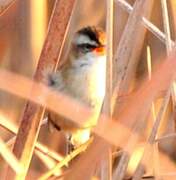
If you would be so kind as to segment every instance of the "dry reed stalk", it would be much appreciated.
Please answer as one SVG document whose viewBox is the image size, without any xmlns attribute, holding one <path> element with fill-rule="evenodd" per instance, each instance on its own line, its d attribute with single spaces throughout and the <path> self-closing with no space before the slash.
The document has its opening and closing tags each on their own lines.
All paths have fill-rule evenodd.
<svg viewBox="0 0 176 180">
<path fill-rule="evenodd" d="M 114 30 L 113 39 L 114 39 L 113 42 L 113 56 L 116 51 L 118 43 L 119 45 L 120 39 L 121 37 L 126 24 L 128 19 L 128 15 L 129 16 L 127 12 L 123 10 L 124 9 L 120 7 L 118 3 L 117 4 L 115 0 L 114 3 L 114 23 L 113 27 L 114 25 L 113 32 Z"/>
<path fill-rule="evenodd" d="M 0 3 L 0 16 L 2 16 L 16 1 L 17 0 L 2 0 Z"/>
<path fill-rule="evenodd" d="M 64 157 L 54 151 L 50 149 L 46 146 L 45 145 L 38 142 L 37 141 L 34 152 L 37 156 L 38 152 L 39 152 L 48 157 L 48 158 L 52 158 L 54 160 L 59 162 L 63 160 L 64 158 Z M 11 138 L 6 142 L 6 145 L 9 147 L 13 145 L 16 139 L 16 136 L 15 136 Z M 37 154 L 36 152 L 37 150 Z"/>
<path fill-rule="evenodd" d="M 144 168 L 146 164 L 151 158 L 152 153 L 152 149 L 151 149 L 153 144 L 154 144 L 157 133 L 158 130 L 161 123 L 161 121 L 163 117 L 169 102 L 170 96 L 170 90 L 168 90 L 167 94 L 164 99 L 159 111 L 156 119 L 151 131 L 151 133 L 146 144 L 144 151 L 143 156 L 133 176 L 133 180 L 137 180 L 141 178 L 143 176 L 145 169 L 146 168 Z"/>
<path fill-rule="evenodd" d="M 14 136 L 11 138 L 7 141 L 6 140 L 6 144 L 8 147 L 12 147 L 14 145 L 16 138 L 16 136 Z"/>
<path fill-rule="evenodd" d="M 62 47 L 65 35 L 69 21 L 73 8 L 75 0 L 67 1 L 63 0 L 56 1 L 52 16 L 49 24 L 48 33 L 41 53 L 38 64 L 36 72 L 33 78 L 37 81 L 41 83 L 44 70 L 49 67 L 52 69 L 55 69 L 57 65 L 57 60 L 61 52 Z M 10 168 L 7 174 L 7 179 L 21 179 L 19 180 L 25 179 L 26 174 L 28 170 L 30 162 L 32 157 L 33 151 L 40 127 L 40 123 L 43 117 L 45 108 L 31 102 L 28 102 L 26 106 L 17 137 L 13 150 L 15 155 L 19 158 L 20 162 L 24 165 L 25 169 L 22 173 L 15 174 Z M 29 95 L 33 96 L 34 88 Z"/>
<path fill-rule="evenodd" d="M 170 16 L 171 23 L 173 28 L 170 28 L 174 31 L 172 31 L 174 39 L 175 37 L 176 39 L 176 32 L 175 34 L 176 30 L 176 1 L 174 0 L 170 0 L 168 3 L 168 8 Z"/>
<path fill-rule="evenodd" d="M 161 0 L 162 13 L 163 17 L 164 30 L 166 35 L 166 41 L 165 46 L 166 44 L 167 55 L 169 55 L 171 51 L 173 46 L 172 47 L 171 34 L 170 28 L 169 17 L 168 12 L 167 1 L 165 0 Z M 176 90 L 175 85 L 176 87 L 176 82 L 174 81 L 171 88 L 173 90 L 171 91 L 173 106 L 173 112 L 174 110 L 173 114 L 175 115 L 176 107 L 175 109 L 176 103 Z M 174 117 L 175 125 L 176 128 L 176 121 Z"/>
<path fill-rule="evenodd" d="M 166 43 L 166 35 L 153 24 L 148 20 L 147 21 L 146 17 L 142 17 L 142 21 L 145 27 L 152 33 L 160 40 L 162 41 L 160 42 Z M 127 2 L 124 0 L 115 0 L 121 7 L 129 13 L 131 13 L 133 11 L 133 7 Z M 171 40 L 172 46 L 174 46 L 174 41 Z"/>
<path fill-rule="evenodd" d="M 56 161 L 60 162 L 60 160 L 61 162 L 64 158 L 60 156 L 60 155 L 53 151 L 49 149 L 45 146 L 41 144 L 38 143 L 38 147 L 39 145 L 38 149 L 36 146 L 34 152 L 47 168 L 49 169 L 53 168 L 56 164 Z M 7 145 L 5 146 L 11 147 L 14 143 L 16 139 L 16 136 L 13 137 L 5 143 Z M 58 176 L 58 173 L 54 174 Z"/>
<path fill-rule="evenodd" d="M 169 57 L 169 55 L 173 48 L 171 38 L 171 33 L 170 28 L 169 17 L 168 12 L 167 1 L 165 0 L 161 0 L 161 4 L 162 10 L 163 19 L 164 29 L 166 37 L 166 41 L 165 45 L 166 45 L 167 54 Z M 173 104 L 175 104 L 176 100 L 176 94 L 174 86 L 175 82 L 174 82 L 172 86 L 172 96 Z"/>
<path fill-rule="evenodd" d="M 145 28 L 141 26 L 141 20 L 142 16 L 150 17 L 151 12 L 153 5 L 153 1 L 140 1 L 140 0 L 135 2 L 133 10 L 130 15 L 124 31 L 122 36 L 117 50 L 115 60 L 116 58 L 116 64 L 115 68 L 117 71 L 115 76 L 116 82 L 116 87 L 113 99 L 117 99 L 118 95 L 120 94 L 127 93 L 129 90 L 130 83 L 132 80 L 137 64 L 138 57 L 142 48 L 146 31 L 146 29 Z M 125 152 L 122 156 L 118 166 L 114 173 L 113 178 L 114 179 L 118 178 L 119 180 L 124 178 L 129 159 L 129 155 Z M 116 115 L 118 111 L 120 112 L 118 103 L 115 108 L 119 110 L 115 113 Z M 134 134 L 134 140 L 136 136 Z M 131 144 L 133 140 L 131 138 Z M 131 148 L 132 145 L 128 146 Z"/>
<path fill-rule="evenodd" d="M 166 0 L 161 0 L 162 13 L 163 17 L 164 30 L 166 38 L 166 43 L 165 41 L 167 53 L 169 55 L 172 49 L 172 44 L 171 37 L 170 26 L 168 13 L 167 2 Z"/>
<path fill-rule="evenodd" d="M 81 153 L 85 151 L 88 146 L 92 141 L 93 139 L 91 138 L 88 140 L 89 141 L 79 147 L 68 155 L 60 162 L 53 168 L 41 176 L 38 180 L 46 180 L 51 176 L 59 171 L 62 166 L 63 168 L 63 166 L 68 164 L 71 160 Z"/>
<path fill-rule="evenodd" d="M 12 122 L 13 120 L 6 117 L 8 116 L 5 116 L 1 111 L 0 113 L 0 126 L 13 133 L 17 134 L 18 130 L 17 126 L 13 123 Z"/>
<path fill-rule="evenodd" d="M 107 40 L 106 47 L 106 88 L 104 102 L 103 112 L 110 118 L 112 117 L 112 111 L 113 113 L 112 107 L 112 103 L 111 101 L 113 89 L 112 84 L 113 86 L 113 64 L 115 63 L 113 60 L 113 26 L 114 4 L 114 0 L 107 0 L 106 2 L 107 6 L 106 25 L 106 36 Z M 112 174 L 112 164 L 111 147 L 107 146 L 109 148 L 105 151 L 101 164 L 101 175 L 100 179 L 103 180 L 111 180 Z"/>
<path fill-rule="evenodd" d="M 56 160 L 56 161 L 60 161 L 63 160 L 63 156 L 60 155 L 52 150 L 48 148 L 44 145 L 39 142 L 36 142 L 35 147 L 36 149 L 45 155 L 47 155 Z M 18 131 L 18 127 L 13 123 L 12 124 L 12 120 L 6 119 L 8 118 L 0 114 L 0 126 L 1 126 L 6 129 L 12 133 L 16 135 Z M 7 146 L 11 146 L 15 142 L 16 136 L 12 137 L 7 143 Z"/>
<path fill-rule="evenodd" d="M 9 166 L 17 173 L 19 173 L 23 172 L 24 167 L 10 151 L 6 146 L 6 145 L 0 137 L 0 152 L 1 156 L 5 159 Z"/>
<path fill-rule="evenodd" d="M 54 151 L 50 149 L 46 146 L 40 143 L 36 143 L 36 150 L 37 150 L 44 154 L 45 155 L 46 155 L 52 158 L 57 161 L 61 161 L 65 158 L 64 157 Z"/>
<path fill-rule="evenodd" d="M 114 75 L 113 69 L 114 63 L 115 63 L 113 59 L 113 17 L 114 1 L 112 0 L 107 0 L 107 10 L 106 27 L 106 34 L 107 38 L 106 49 L 106 92 L 104 102 L 104 109 L 103 109 L 106 114 L 111 117 L 112 115 L 112 106 L 111 101 L 113 90 L 113 73 Z"/>
<path fill-rule="evenodd" d="M 42 153 L 40 153 L 42 152 L 36 149 L 35 152 L 35 153 L 40 160 L 42 161 L 46 168 L 47 167 L 49 169 L 53 168 L 56 164 L 56 161 L 51 158 L 48 156 Z"/>
<path fill-rule="evenodd" d="M 114 94 L 113 101 L 116 101 L 116 98 L 120 95 L 129 92 L 129 86 L 131 85 L 130 83 L 133 79 L 139 57 L 143 44 L 146 32 L 145 28 L 141 26 L 141 19 L 143 15 L 144 15 L 149 18 L 150 16 L 153 5 L 153 0 L 151 1 L 139 0 L 135 2 L 133 10 L 129 17 L 126 25 L 116 52 L 115 57 L 116 64 L 114 67 L 114 72 L 117 72 L 114 74 L 115 82 L 117 84 L 114 85 L 115 89 Z"/>
<path fill-rule="evenodd" d="M 74 162 L 73 166 L 72 167 L 72 171 L 66 175 L 65 180 L 71 180 L 69 179 L 76 180 L 83 180 L 81 179 L 87 180 L 91 179 L 91 178 L 95 173 L 98 169 L 99 171 L 101 167 L 101 162 L 104 157 L 104 154 L 108 155 L 107 154 L 107 150 L 111 147 L 110 144 L 109 144 L 101 138 L 97 136 L 95 136 L 93 141 L 83 154 L 81 154 L 78 160 L 79 161 Z M 80 165 L 81 163 L 81 167 Z"/>
<path fill-rule="evenodd" d="M 173 48 L 171 38 L 171 33 L 169 19 L 168 8 L 168 4 L 166 0 L 161 0 L 162 13 L 163 17 L 164 30 L 166 35 L 166 45 L 167 55 L 169 56 L 170 53 Z M 176 82 L 174 81 L 171 88 L 171 93 L 173 105 L 173 114 L 174 118 L 173 118 L 175 125 L 176 128 Z"/>
<path fill-rule="evenodd" d="M 161 0 L 162 18 L 163 16 L 164 33 L 165 31 L 166 41 L 165 43 L 166 47 L 167 55 L 168 57 L 170 53 L 174 47 L 172 44 L 173 44 L 172 40 L 171 39 L 171 32 L 169 20 L 168 7 L 168 2 L 165 0 Z M 176 109 L 175 111 L 176 100 L 176 91 L 175 86 L 176 84 L 174 80 L 171 87 L 171 93 L 173 105 L 173 117 L 175 114 Z M 176 120 L 175 122 L 175 127 L 176 125 Z"/>
<path fill-rule="evenodd" d="M 154 167 L 153 165 L 154 171 L 154 176 L 157 180 L 158 177 L 159 171 L 159 158 L 158 156 L 159 152 L 158 147 L 158 143 L 153 143 L 153 157 Z M 151 54 L 151 50 L 149 46 L 147 46 L 147 65 L 148 75 L 148 79 L 151 80 L 152 74 L 152 63 Z M 155 105 L 153 101 L 151 107 L 151 113 L 150 111 L 152 123 L 151 121 L 150 126 L 149 128 L 152 127 L 153 123 L 154 124 L 156 118 L 156 114 Z M 149 133 L 146 135 L 149 135 L 150 131 Z M 157 138 L 157 134 L 156 137 L 154 138 Z"/>
<path fill-rule="evenodd" d="M 157 138 L 156 137 L 155 142 L 162 142 L 160 141 L 165 140 L 171 138 L 176 137 L 176 133 L 171 133 Z"/>
<path fill-rule="evenodd" d="M 40 151 L 39 152 L 36 148 L 35 150 L 35 153 L 37 156 L 48 170 L 49 170 L 55 167 L 56 165 L 56 161 L 52 159 L 52 158 L 44 154 Z M 58 176 L 62 174 L 62 172 L 60 171 L 58 171 L 53 174 L 56 176 Z"/>
<path fill-rule="evenodd" d="M 102 160 L 101 165 L 101 170 L 100 179 L 103 180 L 111 180 L 112 178 L 112 148 L 109 146 L 107 146 L 107 148 L 105 152 L 104 153 L 104 157 L 103 155 L 101 162 Z"/>
</svg>

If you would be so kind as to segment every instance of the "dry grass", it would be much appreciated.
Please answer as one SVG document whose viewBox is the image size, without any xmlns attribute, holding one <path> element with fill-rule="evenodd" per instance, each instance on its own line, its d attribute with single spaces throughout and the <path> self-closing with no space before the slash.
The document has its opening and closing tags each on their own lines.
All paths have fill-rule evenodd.
<svg viewBox="0 0 176 180">
<path fill-rule="evenodd" d="M 46 180 L 44 179 L 88 180 L 92 179 L 109 180 L 122 180 L 129 177 L 134 180 L 138 180 L 143 178 L 150 179 L 175 179 L 176 175 L 175 153 L 176 145 L 173 140 L 176 136 L 175 129 L 175 102 L 176 98 L 175 91 L 176 59 L 175 40 L 173 40 L 175 28 L 169 17 L 170 14 L 176 16 L 175 12 L 170 12 L 173 8 L 169 8 L 168 1 L 164 0 L 158 2 L 151 0 L 136 0 L 132 7 L 126 0 L 110 0 L 105 3 L 106 11 L 106 16 L 103 21 L 106 21 L 107 45 L 106 93 L 104 101 L 103 111 L 99 116 L 99 120 L 96 126 L 92 129 L 93 137 L 86 143 L 76 149 L 68 155 L 59 152 L 65 145 L 65 141 L 60 141 L 60 146 L 55 149 L 50 146 L 51 142 L 54 143 L 58 142 L 57 133 L 51 139 L 47 140 L 48 133 L 46 129 L 46 123 L 43 119 L 46 108 L 58 113 L 80 125 L 84 124 L 84 120 L 93 116 L 92 110 L 75 100 L 74 97 L 68 97 L 60 92 L 54 92 L 43 84 L 43 74 L 48 68 L 55 71 L 62 57 L 61 55 L 68 30 L 73 24 L 76 7 L 81 1 L 69 0 L 56 0 L 48 26 L 48 30 L 35 73 L 33 79 L 6 70 L 0 69 L 0 89 L 15 96 L 25 99 L 27 102 L 19 124 L 15 123 L 13 118 L 9 117 L 1 109 L 0 114 L 0 126 L 7 132 L 14 134 L 9 136 L 0 135 L 0 153 L 3 159 L 0 165 L 0 172 L 6 170 L 1 179 L 15 180 L 32 179 Z M 121 8 L 129 13 L 128 19 L 121 19 L 125 25 L 117 47 L 113 47 L 115 39 L 114 38 L 114 12 Z M 149 19 L 156 15 L 152 7 L 160 4 L 161 8 L 163 27 L 164 33 Z M 1 1 L 0 18 L 5 17 L 7 11 L 8 13 L 17 1 Z M 150 43 L 151 38 L 147 38 L 152 34 L 152 41 L 157 39 L 157 43 L 165 46 L 165 53 L 167 57 L 161 57 L 158 64 L 159 55 L 161 50 L 153 47 Z M 129 159 L 137 157 L 139 160 L 135 162 Z M 153 54 L 158 54 L 158 59 L 153 59 Z M 144 67 L 142 73 L 137 73 L 141 67 Z M 135 170 L 131 171 L 130 166 L 131 162 Z M 40 141 L 45 138 L 44 143 Z M 5 137 L 10 137 L 7 141 Z M 9 148 L 13 149 L 12 153 Z M 139 144 L 141 148 L 138 150 Z"/>
</svg>

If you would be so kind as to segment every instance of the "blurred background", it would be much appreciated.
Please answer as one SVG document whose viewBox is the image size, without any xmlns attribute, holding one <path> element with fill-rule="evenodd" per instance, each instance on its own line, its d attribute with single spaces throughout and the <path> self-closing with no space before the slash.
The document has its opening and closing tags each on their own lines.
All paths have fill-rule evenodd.
<svg viewBox="0 0 176 180">
<path fill-rule="evenodd" d="M 49 21 L 55 1 L 56 0 L 27 0 L 23 1 L 16 0 L 4 11 L 0 15 L 0 68 L 9 70 L 26 76 L 32 78 L 35 71 L 41 50 L 47 31 Z M 105 29 L 106 25 L 106 0 L 91 0 L 87 1 L 83 0 L 77 0 L 76 6 L 72 15 L 70 23 L 61 58 L 61 61 L 66 60 L 72 36 L 75 31 L 84 26 L 90 25 L 99 26 Z M 149 32 L 148 31 L 143 41 L 143 46 L 137 57 L 135 75 L 135 84 L 140 84 L 147 72 L 146 45 L 150 46 L 152 53 L 152 63 L 159 63 L 166 55 L 166 47 L 159 39 Z M 0 90 L 0 111 L 15 122 L 14 123 L 19 124 L 26 100 L 14 96 Z M 125 11 L 115 3 L 114 10 L 114 54 L 115 54 L 117 47 L 128 17 L 128 13 Z M 57 132 L 50 134 L 44 125 L 41 129 L 39 138 L 41 142 L 58 151 L 63 155 L 65 147 L 61 146 L 64 139 L 63 135 L 61 133 Z M 176 0 L 168 0 L 169 17 L 171 28 L 171 35 L 172 39 L 176 39 Z M 157 26 L 162 31 L 164 31 L 163 26 L 162 14 L 160 1 L 154 1 L 154 5 L 151 17 L 151 22 Z M 176 158 L 176 154 L 175 152 L 176 146 L 175 139 L 171 139 L 162 146 L 163 150 L 167 151 L 171 156 Z M 161 127 L 161 134 L 164 134 L 168 132 L 175 132 L 175 126 L 171 123 L 165 127 Z M 0 127 L 0 136 L 6 141 L 12 136 L 9 132 Z M 41 163 L 35 163 L 39 161 L 35 156 L 32 165 L 35 170 L 40 169 L 40 171 L 44 171 L 45 169 Z M 132 6 L 135 0 L 127 0 Z M 2 6 L 5 1 L 0 1 L 0 6 Z M 3 168 L 0 165 L 0 172 Z M 168 117 L 170 111 L 168 108 Z M 1 158 L 1 162 L 3 165 L 3 161 Z M 50 141 L 52 137 L 53 141 Z"/>
</svg>

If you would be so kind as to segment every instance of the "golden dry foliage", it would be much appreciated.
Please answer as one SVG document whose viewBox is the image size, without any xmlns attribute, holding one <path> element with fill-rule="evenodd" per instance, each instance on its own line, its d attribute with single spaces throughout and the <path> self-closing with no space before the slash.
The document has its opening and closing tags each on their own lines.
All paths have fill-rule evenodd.
<svg viewBox="0 0 176 180">
<path fill-rule="evenodd" d="M 86 2 L 82 0 L 52 0 L 48 1 L 40 0 L 30 0 L 23 2 L 16 0 L 1 1 L 0 2 L 0 61 L 1 65 L 0 74 L 0 124 L 1 128 L 0 137 L 0 179 L 12 180 L 35 179 L 43 180 L 50 179 L 83 180 L 116 180 L 131 179 L 135 180 L 144 179 L 159 179 L 170 180 L 176 178 L 176 145 L 175 141 L 176 133 L 175 115 L 176 91 L 175 77 L 176 73 L 175 27 L 176 12 L 176 2 L 172 0 L 128 0 L 101 0 L 101 6 L 100 1 L 92 0 Z M 85 120 L 93 116 L 93 111 L 76 100 L 61 93 L 53 91 L 43 83 L 43 73 L 49 68 L 54 70 L 66 60 L 73 32 L 85 25 L 97 25 L 106 28 L 107 39 L 106 94 L 103 109 L 99 116 L 98 124 L 92 129 L 92 136 L 89 141 L 74 150 L 69 154 L 65 154 L 66 142 L 62 132 L 49 133 L 46 123 L 45 112 L 46 108 L 67 118 L 79 125 L 83 124 Z M 45 24 L 49 30 L 45 34 Z M 48 23 L 46 17 L 50 18 Z M 29 70 L 27 74 L 24 69 Z M 46 35 L 44 43 L 44 34 Z M 23 62 L 21 66 L 19 62 Z"/>
</svg>

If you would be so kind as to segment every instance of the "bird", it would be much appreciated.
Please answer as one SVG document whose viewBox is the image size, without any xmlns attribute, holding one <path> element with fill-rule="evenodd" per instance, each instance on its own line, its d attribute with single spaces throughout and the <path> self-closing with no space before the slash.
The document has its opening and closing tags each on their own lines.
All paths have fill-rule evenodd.
<svg viewBox="0 0 176 180">
<path fill-rule="evenodd" d="M 60 115 L 50 111 L 48 113 L 48 120 L 52 126 L 59 130 L 63 131 L 68 135 L 70 143 L 75 147 L 77 147 L 86 142 L 90 137 L 90 132 L 92 128 L 96 125 L 99 113 L 100 113 L 105 93 L 106 59 L 106 38 L 105 31 L 101 28 L 93 26 L 87 26 L 80 29 L 74 33 L 71 43 L 71 47 L 69 52 L 68 59 L 64 65 L 59 69 L 55 72 L 51 72 L 48 74 L 47 83 L 54 91 L 58 91 L 63 93 L 74 98 L 80 102 L 86 105 L 92 109 L 94 116 L 89 119 L 85 119 L 85 123 L 83 127 L 78 126 L 78 125 L 69 119 L 64 118 Z"/>
</svg>

